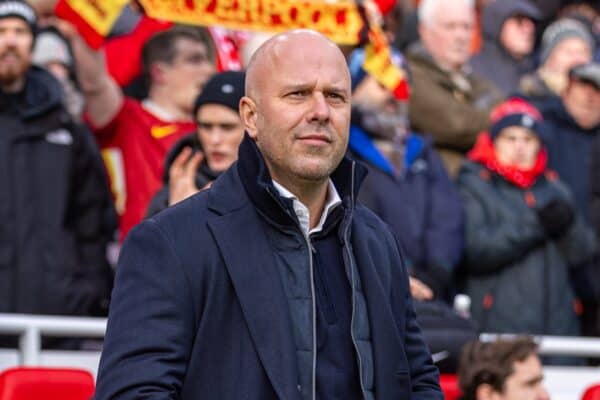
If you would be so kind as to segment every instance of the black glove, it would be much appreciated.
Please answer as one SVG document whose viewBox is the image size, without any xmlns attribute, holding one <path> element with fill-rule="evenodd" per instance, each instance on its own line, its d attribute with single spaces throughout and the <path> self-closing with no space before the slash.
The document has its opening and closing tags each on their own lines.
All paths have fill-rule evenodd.
<svg viewBox="0 0 600 400">
<path fill-rule="evenodd" d="M 554 239 L 560 238 L 570 227 L 574 223 L 575 215 L 572 206 L 563 200 L 559 199 L 555 199 L 537 211 L 538 218 L 548 236 Z"/>
</svg>

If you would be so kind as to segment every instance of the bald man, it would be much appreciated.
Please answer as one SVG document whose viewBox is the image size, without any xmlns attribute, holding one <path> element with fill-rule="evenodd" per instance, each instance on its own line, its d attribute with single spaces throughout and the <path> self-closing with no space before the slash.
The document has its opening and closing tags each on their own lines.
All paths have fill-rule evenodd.
<svg viewBox="0 0 600 400">
<path fill-rule="evenodd" d="M 301 30 L 277 35 L 262 45 L 249 64 L 246 77 L 246 96 L 240 101 L 240 114 L 247 134 L 239 149 L 239 160 L 210 187 L 136 227 L 127 238 L 121 253 L 98 380 L 96 399 L 242 399 L 257 400 L 280 399 L 302 400 L 331 399 L 442 399 L 436 371 L 415 320 L 406 271 L 395 238 L 377 217 L 355 201 L 365 170 L 345 157 L 350 121 L 350 78 L 343 55 L 333 43 L 316 32 Z"/>
</svg>

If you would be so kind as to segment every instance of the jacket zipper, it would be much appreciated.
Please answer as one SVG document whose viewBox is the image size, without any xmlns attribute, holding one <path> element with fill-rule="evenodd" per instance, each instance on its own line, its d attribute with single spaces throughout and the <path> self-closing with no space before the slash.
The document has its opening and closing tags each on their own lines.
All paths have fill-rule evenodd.
<svg viewBox="0 0 600 400">
<path fill-rule="evenodd" d="M 354 334 L 354 319 L 356 308 L 356 291 L 354 275 L 354 269 L 353 256 L 350 250 L 349 237 L 349 229 L 351 224 L 352 210 L 344 231 L 344 245 L 350 265 L 351 292 L 352 298 L 352 305 L 351 324 L 350 329 L 351 339 L 355 349 L 357 358 L 359 373 L 359 380 L 361 391 L 363 398 L 366 398 L 365 394 L 365 390 L 363 382 L 362 363 L 360 354 Z M 354 190 L 355 168 L 355 162 L 352 163 L 351 192 L 351 203 L 354 204 Z"/>
<path fill-rule="evenodd" d="M 301 225 L 297 222 L 297 226 L 305 240 L 308 252 L 311 289 L 312 317 L 312 359 L 311 384 L 312 400 L 316 400 L 316 368 L 317 354 L 316 323 L 317 325 L 316 316 L 316 307 L 315 290 L 314 279 L 313 254 L 314 249 L 311 242 L 309 233 L 305 233 Z M 279 202 L 276 195 L 269 190 L 267 191 L 275 201 L 279 204 Z M 289 213 L 283 206 L 282 208 L 289 214 Z"/>
<path fill-rule="evenodd" d="M 312 367 L 311 378 L 312 384 L 311 392 L 312 390 L 312 399 L 316 400 L 316 373 L 317 351 L 317 341 L 316 337 L 317 333 L 316 330 L 317 326 L 316 315 L 316 307 L 315 290 L 314 279 L 313 256 L 313 247 L 310 238 L 309 234 L 303 234 L 308 248 L 311 291 L 312 315 Z"/>
</svg>

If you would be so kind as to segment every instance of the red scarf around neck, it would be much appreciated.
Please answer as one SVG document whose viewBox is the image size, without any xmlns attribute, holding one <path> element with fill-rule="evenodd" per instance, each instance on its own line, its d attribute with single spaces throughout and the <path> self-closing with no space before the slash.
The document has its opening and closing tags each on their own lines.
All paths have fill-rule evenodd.
<svg viewBox="0 0 600 400">
<path fill-rule="evenodd" d="M 469 159 L 482 165 L 491 171 L 501 176 L 518 187 L 524 189 L 531 187 L 535 182 L 539 176 L 545 172 L 548 158 L 546 150 L 542 147 L 538 153 L 536 161 L 532 168 L 528 169 L 523 169 L 503 164 L 497 159 L 493 141 L 487 132 L 483 132 L 478 137 L 474 146 L 467 155 Z"/>
</svg>

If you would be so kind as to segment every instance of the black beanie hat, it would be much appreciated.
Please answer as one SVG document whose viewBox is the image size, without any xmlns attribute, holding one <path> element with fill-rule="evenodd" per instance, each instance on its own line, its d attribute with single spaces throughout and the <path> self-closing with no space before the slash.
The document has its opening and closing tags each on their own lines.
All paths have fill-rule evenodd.
<svg viewBox="0 0 600 400">
<path fill-rule="evenodd" d="M 22 0 L 4 0 L 0 2 L 0 18 L 15 17 L 19 18 L 23 20 L 29 25 L 31 31 L 35 36 L 37 24 L 37 17 L 35 11 L 29 4 Z"/>
<path fill-rule="evenodd" d="M 542 142 L 544 138 L 542 126 L 543 118 L 539 111 L 530 103 L 522 98 L 516 97 L 512 97 L 497 106 L 492 110 L 490 118 L 491 125 L 489 131 L 490 136 L 494 141 L 504 128 L 512 126 L 521 126 L 529 129 L 537 135 Z"/>
<path fill-rule="evenodd" d="M 214 75 L 207 83 L 204 87 L 201 94 L 196 99 L 193 111 L 194 116 L 200 107 L 206 104 L 216 104 L 226 106 L 238 113 L 240 100 L 244 95 L 245 73 L 241 71 L 226 71 Z"/>
</svg>

